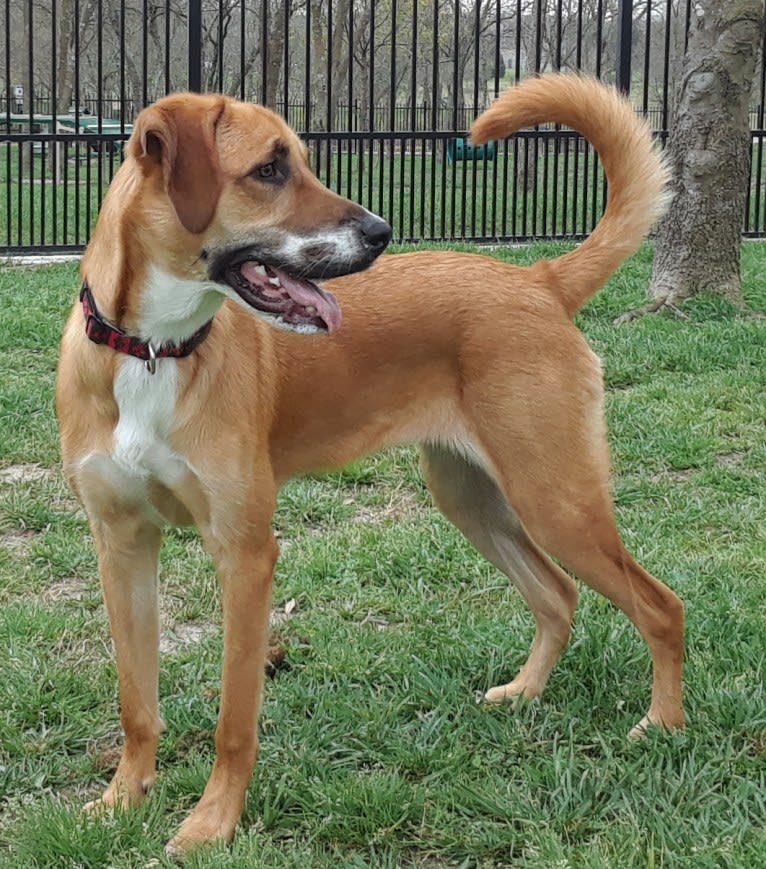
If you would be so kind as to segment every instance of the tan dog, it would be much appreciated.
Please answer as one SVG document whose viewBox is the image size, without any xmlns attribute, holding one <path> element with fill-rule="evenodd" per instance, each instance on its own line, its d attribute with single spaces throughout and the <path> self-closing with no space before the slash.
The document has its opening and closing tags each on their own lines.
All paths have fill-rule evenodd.
<svg viewBox="0 0 766 869">
<path fill-rule="evenodd" d="M 620 96 L 590 79 L 551 75 L 528 81 L 503 95 L 473 126 L 474 142 L 507 136 L 520 127 L 550 120 L 579 129 L 596 145 L 608 175 L 610 196 L 604 217 L 584 245 L 558 258 L 521 269 L 486 257 L 437 251 L 384 257 L 366 272 L 331 282 L 341 305 L 310 282 L 367 267 L 390 239 L 389 225 L 327 190 L 310 174 L 300 140 L 279 118 L 265 109 L 217 96 L 169 96 L 141 113 L 81 267 L 90 290 L 74 308 L 65 331 L 57 388 L 64 470 L 90 516 L 117 658 L 125 743 L 116 774 L 98 804 L 124 806 L 141 802 L 155 778 L 155 755 L 162 726 L 158 704 L 158 556 L 162 525 L 195 523 L 216 564 L 222 586 L 225 653 L 215 764 L 201 800 L 169 845 L 171 852 L 234 834 L 258 751 L 257 720 L 262 690 L 272 576 L 277 553 L 271 522 L 278 488 L 293 475 L 334 467 L 390 444 L 421 442 L 424 472 L 437 504 L 487 558 L 514 581 L 532 609 L 538 627 L 529 658 L 513 681 L 487 691 L 490 702 L 538 696 L 569 637 L 577 587 L 549 554 L 627 613 L 649 645 L 655 668 L 651 704 L 636 732 L 649 725 L 682 728 L 683 607 L 677 597 L 636 563 L 622 545 L 612 513 L 600 363 L 570 318 L 636 248 L 663 208 L 666 174 L 647 129 Z"/>
</svg>

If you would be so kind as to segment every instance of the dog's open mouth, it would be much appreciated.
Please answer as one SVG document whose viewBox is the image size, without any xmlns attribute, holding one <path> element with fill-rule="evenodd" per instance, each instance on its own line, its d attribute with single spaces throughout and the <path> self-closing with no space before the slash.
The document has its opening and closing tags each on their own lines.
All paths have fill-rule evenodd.
<svg viewBox="0 0 766 869">
<path fill-rule="evenodd" d="M 273 316 L 281 326 L 298 331 L 322 331 L 333 334 L 340 326 L 342 317 L 340 308 L 334 295 L 322 289 L 310 280 L 294 276 L 282 269 L 251 260 L 230 267 L 225 271 L 225 280 L 247 304 L 256 310 Z"/>
</svg>

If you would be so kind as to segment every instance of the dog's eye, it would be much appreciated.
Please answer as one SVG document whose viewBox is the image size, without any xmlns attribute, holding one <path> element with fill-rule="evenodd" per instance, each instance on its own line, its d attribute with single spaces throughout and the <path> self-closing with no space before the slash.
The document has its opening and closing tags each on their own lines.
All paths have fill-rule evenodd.
<svg viewBox="0 0 766 869">
<path fill-rule="evenodd" d="M 254 166 L 246 177 L 262 182 L 278 185 L 284 183 L 288 177 L 289 171 L 281 158 L 277 156 L 271 161 Z"/>
<path fill-rule="evenodd" d="M 276 178 L 278 174 L 278 170 L 274 161 L 260 166 L 255 169 L 253 173 L 257 178 L 265 180 L 272 180 Z"/>
</svg>

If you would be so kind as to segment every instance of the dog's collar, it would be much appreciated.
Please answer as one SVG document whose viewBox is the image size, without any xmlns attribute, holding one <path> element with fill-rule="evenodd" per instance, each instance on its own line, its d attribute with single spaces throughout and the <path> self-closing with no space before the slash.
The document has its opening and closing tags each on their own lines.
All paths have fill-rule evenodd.
<svg viewBox="0 0 766 869">
<path fill-rule="evenodd" d="M 209 334 L 212 324 L 212 319 L 186 340 L 178 344 L 168 343 L 156 348 L 149 342 L 134 336 L 127 335 L 124 331 L 103 318 L 98 310 L 93 296 L 87 282 L 83 282 L 80 295 L 85 321 L 85 333 L 92 342 L 105 345 L 119 352 L 144 360 L 148 371 L 152 374 L 156 371 L 156 359 L 166 357 L 180 358 L 188 356 L 202 343 Z"/>
</svg>

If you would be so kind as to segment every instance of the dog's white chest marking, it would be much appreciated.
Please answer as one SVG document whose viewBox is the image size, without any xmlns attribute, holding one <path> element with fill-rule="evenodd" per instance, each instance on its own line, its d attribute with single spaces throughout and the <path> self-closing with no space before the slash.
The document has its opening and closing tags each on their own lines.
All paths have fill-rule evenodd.
<svg viewBox="0 0 766 869">
<path fill-rule="evenodd" d="M 142 360 L 128 357 L 122 361 L 114 382 L 114 395 L 119 413 L 110 452 L 91 452 L 81 460 L 77 474 L 81 492 L 87 508 L 96 515 L 104 510 L 119 507 L 129 513 L 138 509 L 153 524 L 189 524 L 192 519 L 185 504 L 187 494 L 198 475 L 186 458 L 170 445 L 170 436 L 176 424 L 176 403 L 178 387 L 178 371 L 176 359 L 158 359 L 155 375 L 150 374 Z"/>
<path fill-rule="evenodd" d="M 156 372 L 150 375 L 143 361 L 129 357 L 123 360 L 114 382 L 114 395 L 119 411 L 119 419 L 115 428 L 112 458 L 122 469 L 132 475 L 146 480 L 153 479 L 171 486 L 177 479 L 179 460 L 186 468 L 186 463 L 169 445 L 169 437 L 174 425 L 178 378 L 177 363 L 171 359 L 158 360 Z"/>
<path fill-rule="evenodd" d="M 186 457 L 171 447 L 170 437 L 176 424 L 176 402 L 178 391 L 178 367 L 175 359 L 158 359 L 156 373 L 150 374 L 141 360 L 130 357 L 123 360 L 114 382 L 114 396 L 119 412 L 109 452 L 92 452 L 83 458 L 77 471 L 79 487 L 88 513 L 97 516 L 109 511 L 130 516 L 138 512 L 155 525 L 190 525 L 206 515 L 205 497 L 199 483 L 199 475 Z"/>
<path fill-rule="evenodd" d="M 158 359 L 154 375 L 150 373 L 142 361 L 128 356 L 122 361 L 114 383 L 114 395 L 119 411 L 119 418 L 114 433 L 113 459 L 123 470 L 140 479 L 154 480 L 172 488 L 189 469 L 188 462 L 170 447 L 169 439 L 176 422 L 176 401 L 178 389 L 178 363 L 172 358 Z M 186 340 L 214 316 L 225 298 L 208 282 L 180 279 L 153 265 L 143 292 L 139 317 L 139 334 L 144 335 L 157 346 L 165 342 Z"/>
<path fill-rule="evenodd" d="M 192 520 L 185 503 L 191 479 L 197 476 L 187 459 L 170 446 L 170 436 L 176 423 L 176 402 L 178 386 L 178 366 L 174 359 L 159 359 L 155 374 L 150 374 L 143 361 L 131 357 L 123 360 L 114 382 L 114 394 L 119 410 L 118 422 L 114 430 L 112 451 L 108 454 L 92 454 L 81 464 L 81 470 L 96 483 L 95 501 L 104 497 L 122 503 L 125 508 L 137 509 L 154 524 L 189 524 Z"/>
</svg>

